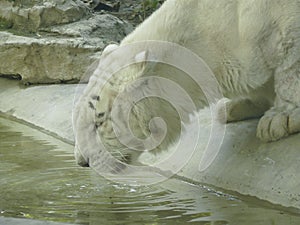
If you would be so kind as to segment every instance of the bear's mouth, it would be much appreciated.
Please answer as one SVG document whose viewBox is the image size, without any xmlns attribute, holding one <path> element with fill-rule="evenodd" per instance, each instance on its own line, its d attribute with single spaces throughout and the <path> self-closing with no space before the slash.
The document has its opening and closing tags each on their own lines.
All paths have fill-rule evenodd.
<svg viewBox="0 0 300 225">
<path fill-rule="evenodd" d="M 83 167 L 90 167 L 89 162 L 89 161 L 87 158 L 86 160 L 82 160 L 76 163 L 80 166 Z"/>
<path fill-rule="evenodd" d="M 75 156 L 76 162 L 79 166 L 84 167 L 90 167 L 89 162 L 89 158 L 82 157 L 84 156 L 79 152 L 77 148 L 75 148 Z"/>
</svg>

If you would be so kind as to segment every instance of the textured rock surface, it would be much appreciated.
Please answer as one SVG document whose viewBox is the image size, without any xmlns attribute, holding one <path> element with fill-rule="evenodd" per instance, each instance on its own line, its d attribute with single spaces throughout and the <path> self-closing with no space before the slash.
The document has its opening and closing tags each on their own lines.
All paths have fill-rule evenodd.
<svg viewBox="0 0 300 225">
<path fill-rule="evenodd" d="M 39 0 L 29 1 L 27 0 L 23 1 L 19 0 L 15 1 L 1 0 L 0 3 L 0 23 L 4 27 L 8 28 L 12 28 L 29 32 L 36 32 L 39 28 L 43 27 L 47 27 L 52 25 L 63 24 L 72 22 L 77 21 L 91 14 L 90 10 L 81 1 L 77 0 L 74 1 L 70 0 L 51 0 L 45 1 Z"/>
<path fill-rule="evenodd" d="M 83 20 L 69 24 L 58 26 L 54 26 L 50 28 L 44 30 L 44 31 L 65 36 L 76 37 L 81 37 L 86 38 L 86 42 L 90 42 L 94 39 L 102 39 L 108 42 L 112 41 L 116 42 L 120 41 L 129 33 L 133 30 L 133 26 L 130 24 L 121 20 L 114 16 L 107 14 L 101 15 L 97 14 L 95 16 L 88 18 L 90 19 Z"/>
<path fill-rule="evenodd" d="M 105 43 L 99 41 L 96 46 L 87 45 L 83 39 L 77 38 L 36 38 L 16 36 L 5 32 L 0 32 L 0 74 L 8 76 L 11 75 L 17 75 L 21 76 L 24 83 L 51 83 L 56 82 L 78 80 L 84 73 L 86 69 L 93 61 L 93 57 L 96 51 L 100 51 L 104 47 Z"/>
<path fill-rule="evenodd" d="M 76 22 L 61 25 L 47 26 L 51 24 L 58 24 L 62 23 L 62 18 L 54 13 L 53 15 L 43 18 L 47 21 L 35 26 L 28 20 L 24 20 L 24 29 L 27 26 L 39 28 L 37 33 L 24 36 L 17 35 L 7 32 L 0 32 L 0 75 L 7 76 L 21 77 L 24 83 L 54 83 L 75 81 L 79 80 L 92 62 L 97 58 L 104 47 L 111 42 L 118 42 L 133 29 L 132 25 L 117 18 L 111 15 L 94 15 Z M 60 6 L 65 9 L 76 10 L 81 7 L 80 4 L 72 8 L 72 1 L 64 1 Z M 12 2 L 5 1 L 0 3 L 0 7 L 6 4 L 6 8 L 1 8 L 0 15 L 5 16 L 5 13 L 9 12 L 8 8 L 12 6 Z M 40 5 L 35 5 L 31 8 L 26 8 L 26 10 L 35 10 Z M 13 22 L 13 27 L 23 26 L 22 24 Z M 78 20 L 77 15 L 83 16 L 84 12 L 77 14 L 73 19 Z M 15 19 L 20 17 L 12 14 L 9 15 Z M 46 2 L 46 6 L 55 2 Z M 70 22 L 67 18 L 63 23 Z M 64 15 L 64 13 L 56 12 L 60 15 Z M 36 17 L 33 21 L 39 21 Z M 12 31 L 17 32 L 14 28 Z"/>
</svg>

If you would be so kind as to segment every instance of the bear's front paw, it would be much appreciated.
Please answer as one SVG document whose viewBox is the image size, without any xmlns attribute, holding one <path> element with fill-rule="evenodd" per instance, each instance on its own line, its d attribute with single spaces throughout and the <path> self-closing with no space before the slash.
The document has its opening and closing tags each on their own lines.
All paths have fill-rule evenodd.
<svg viewBox="0 0 300 225">
<path fill-rule="evenodd" d="M 293 110 L 288 112 L 286 111 L 283 112 L 277 111 L 273 109 L 267 112 L 260 120 L 257 129 L 257 137 L 258 137 L 263 141 L 267 142 L 276 141 L 289 135 L 298 132 L 300 132 L 300 108 L 297 108 Z"/>
</svg>

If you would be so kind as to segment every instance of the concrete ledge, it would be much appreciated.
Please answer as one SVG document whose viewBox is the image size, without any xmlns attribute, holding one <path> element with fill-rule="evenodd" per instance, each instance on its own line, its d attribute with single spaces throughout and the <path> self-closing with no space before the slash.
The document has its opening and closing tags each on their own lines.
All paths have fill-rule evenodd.
<svg viewBox="0 0 300 225">
<path fill-rule="evenodd" d="M 2 78 L 0 81 L 0 112 L 6 115 L 17 119 L 40 129 L 43 131 L 53 135 L 70 143 L 74 142 L 72 123 L 72 110 L 75 91 L 77 85 L 65 85 L 31 86 L 27 87 L 23 86 L 19 86 L 17 81 L 8 80 Z"/>
<path fill-rule="evenodd" d="M 179 174 L 179 176 L 195 181 L 238 192 L 242 194 L 254 196 L 267 201 L 287 207 L 292 207 L 300 209 L 300 134 L 294 135 L 286 139 L 277 142 L 266 144 L 259 141 L 255 136 L 255 131 L 258 120 L 254 120 L 237 123 L 228 124 L 225 137 L 222 146 L 218 155 L 209 168 L 203 172 L 199 172 L 199 163 L 207 142 L 201 139 L 198 148 L 191 160 Z M 76 85 L 62 85 L 40 86 L 31 87 L 27 88 L 19 87 L 15 81 L 11 81 L 0 79 L 0 112 L 26 122 L 69 142 L 73 142 L 73 136 L 71 120 L 73 101 Z M 204 139 L 210 132 L 210 124 L 204 124 L 201 133 Z"/>
<path fill-rule="evenodd" d="M 0 224 L 5 225 L 69 225 L 65 223 L 58 223 L 54 222 L 42 221 L 26 219 L 22 219 L 8 218 L 0 217 Z"/>
<path fill-rule="evenodd" d="M 220 150 L 216 158 L 211 165 L 204 172 L 199 172 L 199 164 L 203 150 L 206 146 L 200 144 L 199 148 L 188 164 L 179 175 L 197 182 L 209 184 L 246 195 L 254 196 L 267 201 L 287 207 L 294 207 L 300 209 L 300 134 L 295 135 L 277 142 L 269 143 L 262 143 L 256 136 L 256 127 L 259 120 L 251 120 L 227 125 L 226 133 Z M 204 134 L 210 132 L 208 125 L 200 132 Z"/>
</svg>

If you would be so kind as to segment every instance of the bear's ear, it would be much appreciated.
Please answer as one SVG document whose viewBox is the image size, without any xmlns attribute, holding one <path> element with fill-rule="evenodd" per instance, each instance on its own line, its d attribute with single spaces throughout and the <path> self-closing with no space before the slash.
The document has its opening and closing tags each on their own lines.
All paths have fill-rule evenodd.
<svg viewBox="0 0 300 225">
<path fill-rule="evenodd" d="M 102 53 L 102 55 L 106 55 L 112 52 L 118 48 L 119 46 L 116 44 L 111 44 L 107 46 L 106 46 Z"/>
<path fill-rule="evenodd" d="M 143 51 L 139 53 L 135 56 L 135 61 L 136 63 L 143 62 L 147 61 L 149 57 L 149 52 L 147 51 Z"/>
<path fill-rule="evenodd" d="M 144 73 L 147 72 L 152 71 L 154 70 L 156 65 L 157 65 L 157 61 L 155 56 L 148 51 L 143 51 L 139 53 L 135 56 L 135 62 L 138 63 L 142 63 L 142 69 Z"/>
</svg>

